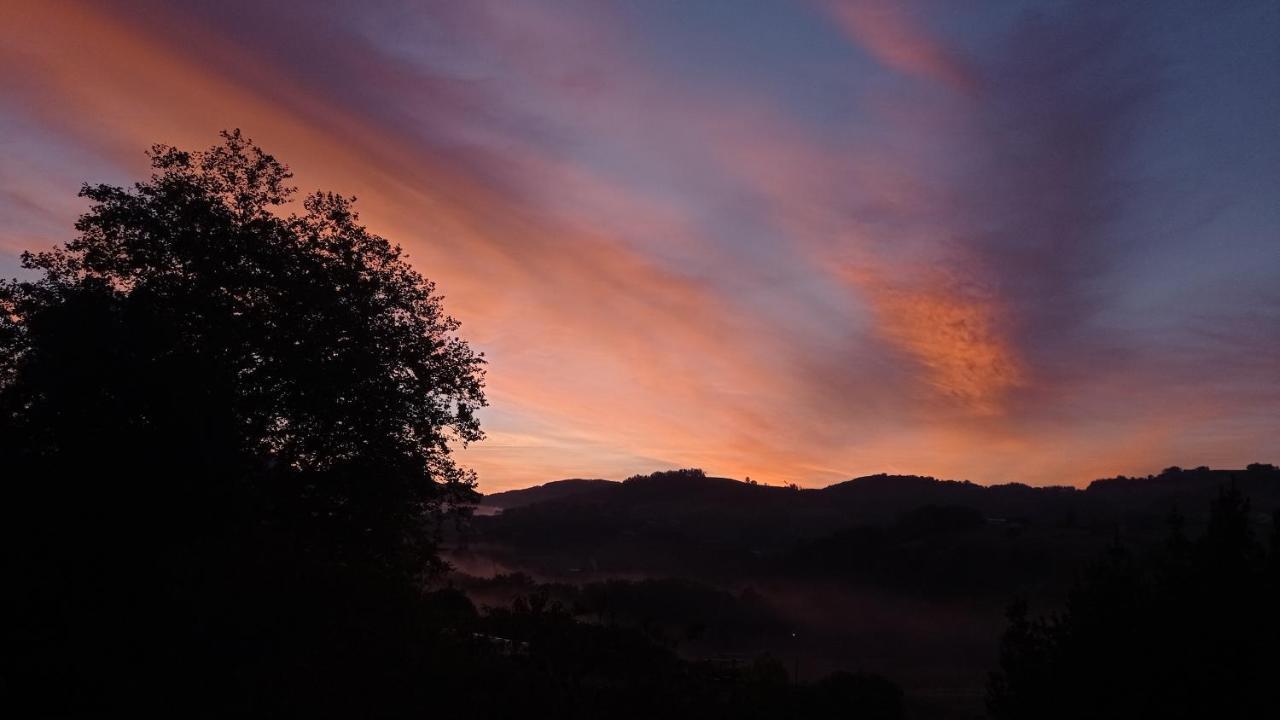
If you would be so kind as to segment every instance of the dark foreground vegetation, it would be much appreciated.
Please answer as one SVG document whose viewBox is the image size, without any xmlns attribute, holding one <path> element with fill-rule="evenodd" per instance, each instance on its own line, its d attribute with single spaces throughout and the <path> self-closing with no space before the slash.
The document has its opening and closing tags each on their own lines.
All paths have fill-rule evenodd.
<svg viewBox="0 0 1280 720">
<path fill-rule="evenodd" d="M 623 482 L 573 481 L 486 497 L 483 502 L 501 512 L 477 518 L 465 544 L 451 551 L 461 569 L 473 573 L 522 570 L 545 580 L 540 586 L 582 609 L 582 618 L 619 617 L 657 628 L 689 658 L 767 652 L 795 658 L 802 678 L 845 667 L 873 668 L 903 685 L 907 713 L 920 717 L 972 717 L 991 712 L 1003 717 L 1105 716 L 1109 706 L 1121 717 L 1143 717 L 1197 706 L 1184 694 L 1167 706 L 1135 707 L 1135 697 L 1165 702 L 1180 673 L 1198 676 L 1199 681 L 1176 681 L 1181 693 L 1200 692 L 1201 707 L 1245 714 L 1243 696 L 1268 686 L 1261 679 L 1276 666 L 1259 651 L 1276 637 L 1266 606 L 1274 604 L 1274 508 L 1280 508 L 1280 470 L 1256 463 L 1237 471 L 1170 468 L 1152 477 L 1100 479 L 1084 489 L 987 486 L 917 477 L 871 476 L 816 490 L 756 485 L 685 470 L 635 477 Z M 1148 637 L 1095 632 L 1086 640 L 1064 639 L 1083 612 L 1081 602 L 1100 612 L 1126 613 L 1119 625 Z M 1122 559 L 1139 594 L 1116 606 L 1114 597 L 1092 601 L 1100 572 Z M 458 581 L 476 598 L 494 598 L 493 587 L 519 587 L 524 580 L 507 574 L 486 582 Z M 1213 643 L 1238 661 L 1230 672 L 1200 668 L 1196 659 L 1212 657 L 1197 642 Z M 1212 629 L 1212 617 L 1242 618 L 1234 640 Z M 599 587 L 631 585 L 603 604 Z M 1003 663 L 1002 679 L 988 691 L 989 670 Z M 1219 541 L 1224 527 L 1238 528 L 1229 545 Z M 1178 673 L 1159 670 L 1165 661 L 1178 664 Z M 1050 700 L 1049 689 L 1077 700 Z M 1208 693 L 1213 688 L 1234 698 L 1227 702 Z M 1121 689 L 1134 694 L 1127 702 L 1112 694 Z M 1070 658 L 1049 657 L 1070 646 Z M 634 598 L 649 596 L 642 611 Z M 1013 600 L 1020 611 L 1005 617 Z M 1166 573 L 1180 567 L 1177 583 Z M 1181 548 L 1175 564 L 1168 549 Z"/>
<path fill-rule="evenodd" d="M 467 521 L 476 482 L 450 455 L 450 446 L 482 438 L 475 412 L 483 405 L 483 360 L 459 338 L 432 285 L 409 266 L 398 248 L 362 228 L 348 198 L 316 193 L 289 215 L 288 169 L 234 132 L 206 153 L 155 147 L 153 177 L 133 187 L 88 186 L 77 238 L 56 250 L 23 256 L 32 279 L 0 283 L 0 451 L 4 542 L 0 698 L 8 716 L 198 716 L 422 717 L 456 712 L 474 717 L 892 718 L 966 716 L 987 707 L 996 718 L 1261 717 L 1276 708 L 1278 535 L 1265 511 L 1280 505 L 1280 472 L 1262 464 L 1237 472 L 1172 469 L 1150 478 L 1101 480 L 1085 490 L 978 485 L 876 475 L 820 490 L 770 487 L 679 471 L 608 482 L 554 484 L 485 500 L 499 514 Z M 980 679 L 958 697 L 928 693 L 952 669 Z M 484 560 L 521 571 L 490 576 L 449 569 L 445 550 L 459 565 Z"/>
<path fill-rule="evenodd" d="M 779 663 L 763 659 L 732 667 L 689 663 L 639 630 L 576 622 L 556 604 L 529 600 L 480 616 L 462 594 L 429 589 L 441 578 L 436 539 L 447 521 L 476 499 L 473 477 L 450 459 L 450 443 L 480 439 L 475 412 L 484 403 L 482 361 L 459 337 L 431 284 L 409 267 L 399 249 L 361 227 L 349 199 L 319 192 L 304 199 L 301 214 L 287 214 L 289 170 L 234 132 L 206 153 L 154 147 L 154 176 L 132 188 L 87 185 L 81 193 L 92 204 L 76 225 L 79 236 L 59 249 L 23 256 L 32 280 L 0 283 L 0 455 L 4 464 L 4 594 L 0 697 L 19 716 L 107 715 L 417 717 L 453 710 L 491 717 L 818 716 L 856 711 L 870 717 L 895 717 L 900 699 L 892 684 L 864 675 L 838 675 L 811 686 L 794 686 Z"/>
<path fill-rule="evenodd" d="M 1250 502 L 1234 487 L 1228 487 L 1213 501 L 1207 526 L 1198 538 L 1185 534 L 1185 519 L 1175 514 L 1170 519 L 1170 533 L 1162 547 L 1143 553 L 1116 542 L 1086 569 L 1059 612 L 1033 618 L 1024 603 L 1014 603 L 1009 612 L 1010 626 L 1002 638 L 1000 671 L 992 676 L 987 703 L 995 718 L 1051 718 L 1267 717 L 1280 709 L 1280 513 L 1274 514 L 1266 537 L 1258 538 Z"/>
</svg>

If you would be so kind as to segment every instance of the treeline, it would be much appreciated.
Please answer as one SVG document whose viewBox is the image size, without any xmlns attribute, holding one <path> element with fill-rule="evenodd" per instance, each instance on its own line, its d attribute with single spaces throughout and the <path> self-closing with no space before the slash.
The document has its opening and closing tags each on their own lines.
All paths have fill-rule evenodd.
<svg viewBox="0 0 1280 720">
<path fill-rule="evenodd" d="M 1166 542 L 1155 549 L 1127 546 L 1117 540 L 1083 573 L 1061 609 L 1033 617 L 1024 601 L 1015 603 L 1009 610 L 1010 625 L 1002 640 L 1000 666 L 989 684 L 988 708 L 997 719 L 1110 718 L 1252 718 L 1273 716 L 1280 705 L 1280 513 L 1274 511 L 1266 524 L 1239 488 L 1230 484 L 1211 505 L 1207 524 L 1197 536 L 1188 533 L 1183 515 L 1171 514 Z"/>
<path fill-rule="evenodd" d="M 880 577 L 902 587 L 963 591 L 978 585 L 1008 593 L 1022 583 L 1040 582 L 1054 566 L 1085 560 L 1118 530 L 1137 543 L 1160 541 L 1165 517 L 1172 507 L 1180 507 L 1196 529 L 1206 521 L 1208 504 L 1219 486 L 1234 483 L 1263 507 L 1280 506 L 1280 470 L 1257 462 L 1242 470 L 1169 469 L 1147 477 L 1097 480 L 1086 489 L 1016 485 L 989 486 L 912 476 L 868 476 L 825 488 L 793 490 L 712 477 L 693 469 L 638 475 L 621 482 L 573 481 L 499 494 L 500 515 L 477 518 L 470 540 L 510 566 L 532 568 L 554 575 L 585 567 L 616 573 L 670 574 L 722 580 L 793 568 L 826 575 L 853 574 L 874 583 Z M 903 518 L 925 522 L 930 509 L 956 509 L 982 519 L 986 527 L 938 528 L 924 535 L 900 525 Z M 955 572 L 950 580 L 909 577 L 912 566 Z M 938 553 L 911 561 L 907 544 L 932 545 Z M 898 554 L 904 575 L 897 577 L 888 556 Z"/>
</svg>

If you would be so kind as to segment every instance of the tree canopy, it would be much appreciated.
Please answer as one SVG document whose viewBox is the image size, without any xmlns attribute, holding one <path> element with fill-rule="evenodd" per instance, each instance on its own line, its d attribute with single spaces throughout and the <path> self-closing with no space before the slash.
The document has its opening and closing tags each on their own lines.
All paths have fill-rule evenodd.
<svg viewBox="0 0 1280 720">
<path fill-rule="evenodd" d="M 1202 535 L 1194 540 L 1186 536 L 1182 517 L 1174 514 L 1169 538 L 1160 550 L 1140 555 L 1117 542 L 1081 576 L 1062 610 L 1039 618 L 1030 616 L 1025 602 L 1014 603 L 1009 612 L 1010 624 L 1002 639 L 1000 671 L 992 675 L 988 690 L 988 708 L 997 719 L 1042 718 L 1248 718 L 1268 716 L 1280 700 L 1275 680 L 1280 670 L 1280 617 L 1280 513 L 1273 516 L 1269 539 L 1258 541 L 1249 502 L 1235 486 L 1222 489 Z"/>
<path fill-rule="evenodd" d="M 366 620 L 398 612 L 388 593 L 410 595 L 423 578 L 440 568 L 435 541 L 443 520 L 475 499 L 474 474 L 456 463 L 450 448 L 482 438 L 476 412 L 485 404 L 483 358 L 461 339 L 434 286 L 408 263 L 402 249 L 361 226 L 351 197 L 312 193 L 291 213 L 290 169 L 234 130 L 208 151 L 191 152 L 158 144 L 150 152 L 153 175 L 129 188 L 86 184 L 80 193 L 91 205 L 75 224 L 78 236 L 58 248 L 22 256 L 28 279 L 0 282 L 0 456 L 5 457 L 6 576 L 24 586 L 10 607 L 6 683 L 27 687 L 35 677 L 53 683 L 71 710 L 97 707 L 88 699 L 155 689 L 179 657 L 190 671 L 169 681 L 175 696 L 191 691 L 202 669 L 250 675 L 244 667 L 292 645 L 296 661 L 329 640 L 329 653 L 348 654 L 344 674 L 362 656 L 341 642 L 377 636 Z M 317 679 L 325 676 L 313 665 L 280 662 Z M 373 641 L 360 652 L 389 655 Z M 404 628 L 383 623 L 387 638 Z M 255 682 L 283 684 L 258 672 Z"/>
<path fill-rule="evenodd" d="M 23 265 L 40 279 L 0 284 L 0 404 L 7 443 L 13 451 L 54 461 L 82 456 L 92 433 L 164 439 L 187 454 L 182 473 L 203 473 L 202 483 L 229 483 L 234 475 L 268 473 L 275 484 L 291 484 L 307 511 L 353 533 L 389 531 L 377 553 L 419 547 L 434 513 L 470 499 L 475 478 L 451 458 L 450 441 L 470 442 L 482 437 L 475 411 L 484 404 L 482 358 L 457 336 L 458 322 L 446 314 L 434 286 L 409 265 L 400 248 L 360 226 L 352 199 L 325 192 L 305 197 L 301 214 L 280 213 L 295 193 L 288 168 L 235 131 L 206 152 L 189 152 L 158 144 L 150 153 L 155 173 L 132 188 L 87 184 L 80 193 L 93 203 L 75 224 L 80 236 L 55 250 L 23 255 Z M 137 448 L 128 437 L 114 437 L 117 456 Z M 99 468 L 111 456 L 87 455 Z"/>
</svg>

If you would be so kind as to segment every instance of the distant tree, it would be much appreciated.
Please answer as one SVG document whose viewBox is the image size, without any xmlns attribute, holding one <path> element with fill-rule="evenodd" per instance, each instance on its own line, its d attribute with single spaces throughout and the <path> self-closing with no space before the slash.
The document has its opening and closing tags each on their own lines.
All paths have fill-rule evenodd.
<svg viewBox="0 0 1280 720">
<path fill-rule="evenodd" d="M 1280 676 L 1280 621 L 1275 610 L 1280 606 L 1279 541 L 1275 528 L 1268 548 L 1255 540 L 1249 504 L 1235 487 L 1224 489 L 1214 504 L 1205 534 L 1193 542 L 1184 535 L 1181 518 L 1175 515 L 1169 540 L 1155 556 L 1136 556 L 1117 542 L 1083 576 L 1060 613 L 1033 619 L 1025 603 L 1014 604 L 1009 613 L 1010 624 L 1002 640 L 1000 672 L 993 674 L 988 690 L 988 706 L 993 718 L 1248 718 L 1270 716 L 1280 704 L 1275 678 Z"/>
<path fill-rule="evenodd" d="M 484 405 L 482 359 L 459 336 L 434 287 L 408 264 L 400 248 L 360 226 L 352 199 L 324 192 L 307 196 L 299 213 L 284 213 L 294 193 L 288 168 L 235 131 L 204 153 L 157 145 L 150 153 L 154 174 L 131 188 L 86 184 L 80 194 L 92 204 L 75 225 L 79 237 L 52 251 L 23 254 L 23 265 L 36 279 L 0 283 L 0 455 L 6 463 L 4 511 L 11 565 L 5 579 L 22 586 L 21 658 L 6 657 L 10 678 L 62 678 L 65 702 L 92 707 L 96 677 L 164 686 L 143 669 L 199 668 L 222 652 L 233 662 L 265 662 L 270 642 L 248 637 L 298 622 L 297 638 L 320 636 L 352 618 L 333 616 L 301 618 L 360 606 L 359 593 L 379 583 L 401 589 L 438 567 L 434 537 L 444 516 L 474 500 L 474 475 L 454 462 L 449 446 L 482 438 L 475 411 Z"/>
<path fill-rule="evenodd" d="M 649 481 L 658 482 L 676 482 L 690 480 L 699 480 L 707 478 L 704 470 L 697 468 L 685 468 L 672 470 L 655 472 L 647 475 L 638 474 L 627 478 L 624 482 L 629 483 Z"/>
</svg>

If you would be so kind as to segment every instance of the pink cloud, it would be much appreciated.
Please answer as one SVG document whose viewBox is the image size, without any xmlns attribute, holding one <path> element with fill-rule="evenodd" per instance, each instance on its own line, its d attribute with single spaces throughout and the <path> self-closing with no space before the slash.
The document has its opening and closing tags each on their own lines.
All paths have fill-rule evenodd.
<svg viewBox="0 0 1280 720">
<path fill-rule="evenodd" d="M 933 81 L 963 92 L 971 92 L 978 86 L 973 72 L 954 51 L 948 48 L 908 15 L 908 4 L 891 0 L 828 0 L 825 4 L 840 26 L 870 55 L 886 67 L 905 74 Z"/>
<path fill-rule="evenodd" d="M 964 92 L 919 94 L 891 88 L 858 99 L 869 129 L 844 135 L 821 134 L 754 88 L 703 88 L 662 73 L 619 19 L 592 2 L 581 9 L 490 3 L 385 6 L 354 21 L 322 14 L 294 20 L 288 12 L 253 6 L 261 37 L 232 33 L 206 16 L 159 5 L 117 13 L 89 3 L 26 5 L 0 22 L 0 85 L 50 131 L 114 160 L 126 178 L 144 167 L 141 149 L 158 140 L 195 148 L 210 143 L 220 128 L 238 126 L 296 169 L 299 185 L 355 194 L 372 229 L 404 244 L 424 272 L 439 283 L 465 334 L 490 356 L 493 442 L 466 451 L 489 490 L 573 475 L 619 476 L 667 465 L 700 465 L 715 473 L 816 484 L 881 470 L 927 473 L 985 481 L 1084 482 L 1093 473 L 1140 472 L 1219 421 L 1225 398 L 1192 382 L 1180 399 L 1199 401 L 1200 415 L 1165 413 L 1151 388 L 1181 372 L 1133 350 L 1094 364 L 1100 335 L 1087 335 L 1091 299 L 1082 280 L 1096 275 L 1105 155 L 1095 152 L 1096 109 L 1125 106 L 1112 96 L 1053 97 L 1051 124 L 1018 100 L 1062 68 L 1014 62 L 1025 74 L 983 65 L 981 75 L 1006 81 L 974 103 L 978 63 L 964 62 L 897 4 L 840 3 L 831 9 L 857 45 L 894 70 Z M 52 187 L 31 183 L 23 196 L 71 220 L 75 209 Z M 293 50 L 274 43 L 278 26 L 300 21 Z M 1219 453 L 1234 459 L 1260 444 L 1244 439 Z"/>
</svg>

